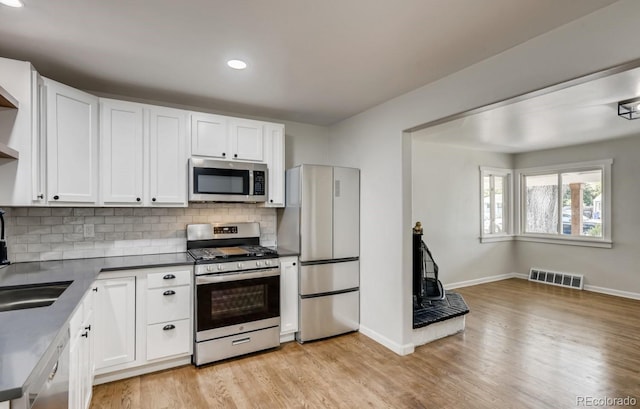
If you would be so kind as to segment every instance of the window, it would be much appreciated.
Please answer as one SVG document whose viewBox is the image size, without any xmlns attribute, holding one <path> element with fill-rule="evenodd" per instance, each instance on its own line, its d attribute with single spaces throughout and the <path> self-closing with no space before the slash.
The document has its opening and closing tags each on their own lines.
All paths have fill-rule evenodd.
<svg viewBox="0 0 640 409">
<path fill-rule="evenodd" d="M 482 221 L 481 230 L 481 241 L 509 240 L 512 232 L 511 224 L 511 170 L 500 169 L 481 167 L 481 217 Z"/>
<path fill-rule="evenodd" d="M 610 170 L 612 163 L 611 159 L 603 161 L 579 163 L 559 166 L 518 170 L 519 192 L 519 238 L 540 241 L 562 242 L 566 244 L 596 245 L 610 248 L 611 240 L 610 224 L 611 216 Z"/>
</svg>

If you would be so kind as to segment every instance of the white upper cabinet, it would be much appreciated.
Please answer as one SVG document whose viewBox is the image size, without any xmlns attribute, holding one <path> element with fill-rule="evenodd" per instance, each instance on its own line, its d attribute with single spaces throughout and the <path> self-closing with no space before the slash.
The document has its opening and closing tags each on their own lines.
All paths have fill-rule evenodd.
<svg viewBox="0 0 640 409">
<path fill-rule="evenodd" d="M 128 102 L 104 99 L 100 99 L 101 125 L 100 141 L 101 153 L 101 183 L 102 199 L 104 204 L 142 204 L 144 193 L 143 186 L 144 164 L 143 113 L 142 105 Z"/>
<path fill-rule="evenodd" d="M 185 111 L 130 102 L 106 99 L 100 99 L 101 109 L 101 180 L 102 204 L 107 205 L 134 206 L 187 206 L 187 128 Z"/>
<path fill-rule="evenodd" d="M 191 154 L 228 160 L 263 162 L 264 156 L 265 122 L 201 113 L 191 113 Z"/>
<path fill-rule="evenodd" d="M 47 122 L 46 126 L 47 138 L 47 168 L 48 200 L 49 204 L 61 203 L 66 204 L 72 203 L 83 204 L 96 204 L 98 200 L 98 98 L 94 96 L 49 79 L 44 79 L 47 96 Z"/>
<path fill-rule="evenodd" d="M 264 152 L 264 161 L 268 167 L 268 198 L 265 203 L 265 207 L 285 207 L 285 130 L 284 125 L 269 123 L 265 125 Z"/>
<path fill-rule="evenodd" d="M 191 154 L 219 158 L 226 158 L 231 152 L 228 143 L 228 139 L 227 117 L 217 115 L 193 113 L 191 116 Z"/>
<path fill-rule="evenodd" d="M 147 112 L 149 127 L 149 192 L 151 200 L 151 205 L 187 205 L 187 164 L 186 145 L 187 129 L 186 124 L 187 116 L 185 111 L 175 109 L 158 107 L 151 107 Z"/>
<path fill-rule="evenodd" d="M 235 118 L 230 121 L 230 142 L 232 153 L 232 159 L 263 162 L 264 125 L 264 122 Z"/>
</svg>

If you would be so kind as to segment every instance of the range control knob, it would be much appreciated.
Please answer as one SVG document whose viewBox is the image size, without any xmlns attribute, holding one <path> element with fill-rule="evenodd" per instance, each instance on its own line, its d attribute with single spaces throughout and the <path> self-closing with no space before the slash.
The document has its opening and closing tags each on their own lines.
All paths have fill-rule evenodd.
<svg viewBox="0 0 640 409">
<path fill-rule="evenodd" d="M 243 268 L 244 266 L 244 264 L 242 263 L 238 263 L 237 266 L 239 268 Z"/>
<path fill-rule="evenodd" d="M 209 267 L 208 265 L 206 269 L 208 272 L 212 272 L 213 270 L 213 266 L 209 265 Z"/>
<path fill-rule="evenodd" d="M 265 260 L 265 264 L 266 266 L 270 266 L 271 265 L 271 261 L 269 260 Z"/>
<path fill-rule="evenodd" d="M 224 267 L 222 264 L 219 264 L 217 267 L 218 270 L 221 271 L 225 268 Z"/>
<path fill-rule="evenodd" d="M 262 265 L 262 264 L 260 261 L 256 261 L 256 267 L 261 267 Z"/>
</svg>

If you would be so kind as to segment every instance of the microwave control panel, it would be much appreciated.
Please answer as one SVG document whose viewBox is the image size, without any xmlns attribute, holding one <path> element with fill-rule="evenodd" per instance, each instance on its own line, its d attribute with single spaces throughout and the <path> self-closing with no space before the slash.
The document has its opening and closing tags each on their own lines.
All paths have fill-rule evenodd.
<svg viewBox="0 0 640 409">
<path fill-rule="evenodd" d="M 258 196 L 262 196 L 266 194 L 265 189 L 266 176 L 264 171 L 253 171 L 254 181 L 254 190 L 253 195 Z"/>
</svg>

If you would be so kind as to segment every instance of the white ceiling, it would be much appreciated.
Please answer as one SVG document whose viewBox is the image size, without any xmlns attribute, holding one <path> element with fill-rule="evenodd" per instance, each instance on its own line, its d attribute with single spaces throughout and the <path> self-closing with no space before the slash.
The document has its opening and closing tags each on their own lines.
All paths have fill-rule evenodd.
<svg viewBox="0 0 640 409">
<path fill-rule="evenodd" d="M 518 153 L 594 142 L 640 134 L 640 119 L 628 120 L 618 116 L 618 101 L 640 97 L 640 68 L 634 68 L 619 73 L 603 76 L 594 75 L 594 79 L 564 88 L 561 86 L 551 87 L 555 90 L 547 93 L 543 90 L 536 96 L 509 103 L 471 115 L 463 115 L 457 119 L 431 126 L 413 133 L 414 138 L 460 147 L 507 153 Z"/>
<path fill-rule="evenodd" d="M 323 125 L 332 124 L 387 100 L 464 68 L 614 2 L 610 0 L 417 0 L 378 1 L 364 0 L 64 0 L 23 0 L 25 7 L 17 10 L 0 5 L 0 56 L 31 61 L 41 74 L 79 88 L 112 94 L 198 106 L 215 110 Z M 229 58 L 243 58 L 250 65 L 246 71 L 233 71 L 224 65 Z"/>
</svg>

